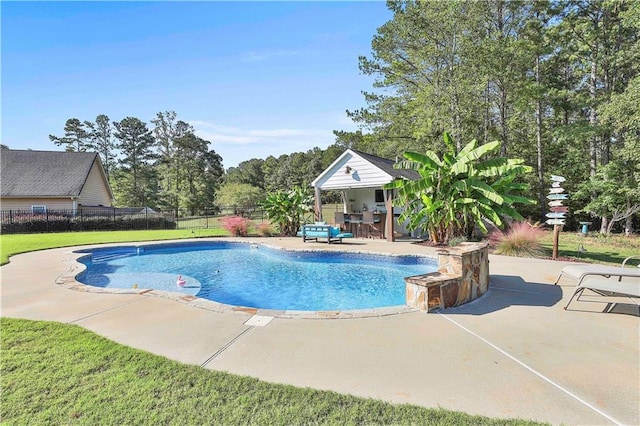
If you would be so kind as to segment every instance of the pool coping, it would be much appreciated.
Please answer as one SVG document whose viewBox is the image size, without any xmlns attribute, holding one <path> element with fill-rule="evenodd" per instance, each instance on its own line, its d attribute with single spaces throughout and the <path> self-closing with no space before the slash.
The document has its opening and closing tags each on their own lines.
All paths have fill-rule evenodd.
<svg viewBox="0 0 640 426">
<path fill-rule="evenodd" d="M 123 294 L 159 297 L 185 304 L 189 306 L 219 313 L 231 313 L 249 316 L 257 315 L 276 318 L 289 319 L 348 319 L 379 317 L 416 312 L 420 310 L 404 305 L 397 305 L 377 308 L 350 310 L 336 310 L 314 311 L 265 309 L 225 304 L 191 295 L 168 291 L 144 288 L 137 288 L 125 289 L 96 287 L 79 282 L 76 278 L 86 270 L 86 266 L 78 260 L 91 254 L 77 250 L 88 250 L 113 247 L 138 247 L 172 245 L 179 243 L 187 245 L 195 241 L 175 240 L 151 241 L 147 243 L 134 242 L 130 243 L 114 243 L 99 245 L 73 247 L 69 258 L 62 260 L 68 267 L 67 271 L 56 278 L 55 283 L 60 286 L 71 290 L 92 293 Z M 236 244 L 260 245 L 270 249 L 289 252 L 343 253 L 373 255 L 389 257 L 415 257 L 435 260 L 435 257 L 426 255 L 385 253 L 366 250 L 328 250 L 320 248 L 296 248 L 282 247 L 261 242 L 208 238 L 197 241 L 202 243 L 211 242 L 222 242 Z"/>
</svg>

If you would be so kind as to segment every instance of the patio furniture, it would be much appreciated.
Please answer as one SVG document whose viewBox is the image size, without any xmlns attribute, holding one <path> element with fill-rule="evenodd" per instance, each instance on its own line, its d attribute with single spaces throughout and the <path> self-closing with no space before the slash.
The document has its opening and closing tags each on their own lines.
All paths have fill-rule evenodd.
<svg viewBox="0 0 640 426">
<path fill-rule="evenodd" d="M 563 308 L 566 310 L 574 299 L 579 300 L 584 291 L 588 289 L 600 296 L 609 297 L 619 296 L 640 298 L 640 280 L 631 280 L 621 281 L 609 278 L 590 278 L 580 282 L 566 306 Z M 609 302 L 603 312 L 609 312 L 615 302 Z M 634 302 L 638 306 L 640 314 L 640 304 Z"/>
<path fill-rule="evenodd" d="M 312 241 L 318 242 L 318 238 L 327 238 L 327 243 L 338 242 L 342 243 L 342 238 L 352 238 L 353 234 L 351 233 L 341 232 L 339 228 L 328 225 L 322 225 L 316 224 L 314 225 L 303 225 L 301 229 L 297 234 L 297 236 L 302 236 L 303 242 Z"/>
<path fill-rule="evenodd" d="M 358 213 L 350 213 L 349 216 L 349 220 L 351 228 L 350 229 L 351 233 L 353 233 L 358 237 L 362 237 L 362 214 Z"/>
<path fill-rule="evenodd" d="M 346 229 L 347 225 L 349 222 L 349 218 L 347 214 L 343 212 L 335 212 L 335 217 L 334 215 L 335 221 L 335 225 L 339 227 L 342 231 L 342 229 Z"/>
<path fill-rule="evenodd" d="M 382 232 L 377 228 L 375 224 L 379 222 L 379 216 L 376 221 L 376 218 L 373 212 L 367 211 L 362 213 L 362 218 L 363 232 L 365 237 L 382 238 Z"/>
<path fill-rule="evenodd" d="M 640 255 L 634 255 L 626 258 L 619 267 L 614 266 L 596 265 L 584 265 L 586 264 L 571 265 L 564 267 L 561 272 L 554 285 L 557 285 L 563 275 L 567 275 L 577 280 L 578 280 L 578 287 L 586 277 L 596 276 L 605 277 L 617 277 L 620 282 L 623 277 L 640 278 L 640 267 L 630 266 L 626 266 L 630 259 L 640 258 Z"/>
</svg>

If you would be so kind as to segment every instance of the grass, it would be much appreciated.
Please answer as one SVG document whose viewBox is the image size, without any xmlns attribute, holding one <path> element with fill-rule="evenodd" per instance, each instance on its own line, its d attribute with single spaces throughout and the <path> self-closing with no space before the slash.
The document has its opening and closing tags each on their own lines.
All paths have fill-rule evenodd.
<svg viewBox="0 0 640 426">
<path fill-rule="evenodd" d="M 0 376 L 2 380 L 2 391 L 0 395 L 0 417 L 5 424 L 235 424 L 341 424 L 502 425 L 518 425 L 539 424 L 521 420 L 499 420 L 440 409 L 429 409 L 404 404 L 400 405 L 335 393 L 267 383 L 259 380 L 182 364 L 162 357 L 114 343 L 78 326 L 47 322 L 1 318 Z"/>
<path fill-rule="evenodd" d="M 540 243 L 540 241 L 545 232 L 540 228 L 532 225 L 527 222 L 514 222 L 509 227 L 507 231 L 495 230 L 489 234 L 489 239 L 495 247 L 495 253 L 509 256 L 528 257 L 543 257 L 544 251 Z"/>
<path fill-rule="evenodd" d="M 562 258 L 572 258 L 580 261 L 620 265 L 626 257 L 634 255 L 640 255 L 640 237 L 636 236 L 632 236 L 614 235 L 606 236 L 595 233 L 591 233 L 586 236 L 575 232 L 562 232 L 559 238 L 559 249 L 558 256 Z M 544 234 L 542 241 L 543 248 L 551 255 L 553 244 L 553 232 L 549 231 Z"/>
<path fill-rule="evenodd" d="M 179 239 L 198 237 L 229 236 L 228 232 L 223 229 L 215 228 L 211 229 L 197 229 L 193 231 L 189 229 L 167 230 L 129 231 L 107 231 L 85 232 L 53 233 L 0 235 L 0 264 L 6 264 L 10 255 L 39 250 L 71 246 L 90 244 L 160 240 Z"/>
</svg>

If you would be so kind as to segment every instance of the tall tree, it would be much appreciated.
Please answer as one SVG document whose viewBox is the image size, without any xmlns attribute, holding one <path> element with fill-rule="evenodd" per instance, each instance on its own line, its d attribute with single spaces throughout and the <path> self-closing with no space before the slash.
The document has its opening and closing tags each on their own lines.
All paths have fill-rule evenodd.
<svg viewBox="0 0 640 426">
<path fill-rule="evenodd" d="M 83 152 L 90 148 L 90 134 L 85 127 L 85 124 L 76 118 L 71 118 L 66 121 L 64 128 L 65 136 L 59 137 L 53 135 L 49 135 L 49 139 L 57 145 L 60 146 L 65 146 L 65 151 L 72 151 Z"/>
<path fill-rule="evenodd" d="M 137 118 L 133 117 L 127 117 L 119 122 L 112 122 L 116 130 L 114 136 L 119 141 L 117 145 L 123 155 L 119 162 L 121 175 L 125 181 L 120 184 L 124 190 L 123 195 L 122 204 L 133 206 L 148 206 L 154 198 L 158 187 L 154 187 L 155 179 L 151 163 L 157 157 L 153 150 L 155 141 L 146 124 Z"/>
<path fill-rule="evenodd" d="M 578 84 L 573 88 L 581 100 L 581 110 L 585 112 L 582 119 L 576 122 L 582 125 L 581 140 L 588 139 L 588 154 L 589 178 L 595 178 L 601 166 L 606 166 L 611 160 L 613 148 L 618 142 L 613 136 L 611 128 L 601 123 L 598 114 L 598 108 L 609 100 L 612 94 L 623 92 L 629 81 L 638 71 L 637 61 L 629 54 L 637 40 L 637 29 L 623 24 L 622 18 L 633 2 L 625 1 L 602 1 L 568 0 L 563 2 L 562 20 L 558 24 L 564 43 L 563 47 L 575 60 L 574 71 L 577 75 Z M 601 232 L 607 232 L 609 215 L 602 215 Z M 594 199 L 598 196 L 595 191 L 592 195 Z M 609 173 L 601 173 L 600 176 L 607 176 Z"/>
<path fill-rule="evenodd" d="M 159 155 L 157 167 L 160 183 L 160 201 L 161 207 L 176 210 L 178 206 L 181 189 L 180 173 L 176 145 L 175 147 L 176 140 L 184 136 L 193 131 L 193 127 L 187 123 L 177 119 L 177 115 L 174 111 L 158 112 L 156 118 L 150 121 L 154 125 L 153 134 L 156 140 L 156 145 Z"/>
<path fill-rule="evenodd" d="M 225 183 L 246 184 L 265 190 L 265 176 L 263 168 L 264 160 L 255 158 L 239 163 L 237 167 L 232 167 L 228 169 L 225 175 Z"/>
<path fill-rule="evenodd" d="M 376 135 L 378 147 L 370 152 L 393 158 L 406 150 L 422 150 L 435 147 L 431 145 L 446 129 L 450 129 L 457 140 L 471 136 L 477 127 L 477 117 L 466 113 L 477 108 L 477 100 L 473 96 L 479 89 L 477 80 L 463 59 L 471 47 L 478 23 L 478 8 L 471 2 L 403 1 L 399 2 L 388 2 L 388 7 L 393 13 L 393 19 L 381 26 L 372 42 L 372 58 L 360 57 L 360 69 L 364 74 L 376 76 L 375 88 L 388 90 L 364 94 L 368 107 L 348 114 L 359 124 Z"/>
<path fill-rule="evenodd" d="M 612 216 L 607 231 L 610 231 L 615 222 L 624 220 L 624 233 L 630 236 L 633 232 L 633 217 L 640 209 L 640 108 L 640 76 L 636 72 L 622 93 L 615 93 L 611 95 L 610 99 L 599 107 L 598 112 L 604 125 L 610 126 L 612 132 L 615 149 L 612 150 L 610 161 L 601 175 L 596 174 L 586 187 L 587 191 L 593 192 L 591 185 L 596 187 L 610 186 L 609 190 L 601 192 L 598 197 L 593 199 L 584 209 L 599 214 L 604 214 L 597 211 L 599 207 Z M 621 13 L 623 27 L 640 34 L 640 3 L 636 2 L 630 5 L 629 9 Z M 626 53 L 628 57 L 633 58 L 636 65 L 640 60 L 640 37 L 636 36 L 635 42 Z"/>
<path fill-rule="evenodd" d="M 105 172 L 108 179 L 112 169 L 116 163 L 116 147 L 112 132 L 112 126 L 109 118 L 106 114 L 99 114 L 96 118 L 95 122 L 85 121 L 84 124 L 88 130 L 88 134 L 91 140 L 90 144 L 91 148 L 98 152 L 101 158 Z"/>
<path fill-rule="evenodd" d="M 176 153 L 178 179 L 183 183 L 179 193 L 180 206 L 187 208 L 192 215 L 208 206 L 213 206 L 216 192 L 220 186 L 223 173 L 222 158 L 213 150 L 208 149 L 210 142 L 196 136 L 189 132 L 174 140 L 174 146 Z"/>
</svg>

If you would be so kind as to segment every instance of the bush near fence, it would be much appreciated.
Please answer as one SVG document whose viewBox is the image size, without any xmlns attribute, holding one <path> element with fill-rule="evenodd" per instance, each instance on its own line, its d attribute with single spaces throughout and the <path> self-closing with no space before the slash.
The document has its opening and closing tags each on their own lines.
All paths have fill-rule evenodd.
<svg viewBox="0 0 640 426">
<path fill-rule="evenodd" d="M 85 231 L 116 230 L 173 229 L 177 228 L 174 214 L 159 213 L 146 208 L 99 208 L 93 209 L 83 208 L 76 211 L 68 210 L 50 210 L 45 213 L 34 214 L 30 211 L 8 210 L 0 212 L 0 229 L 2 234 Z"/>
</svg>

